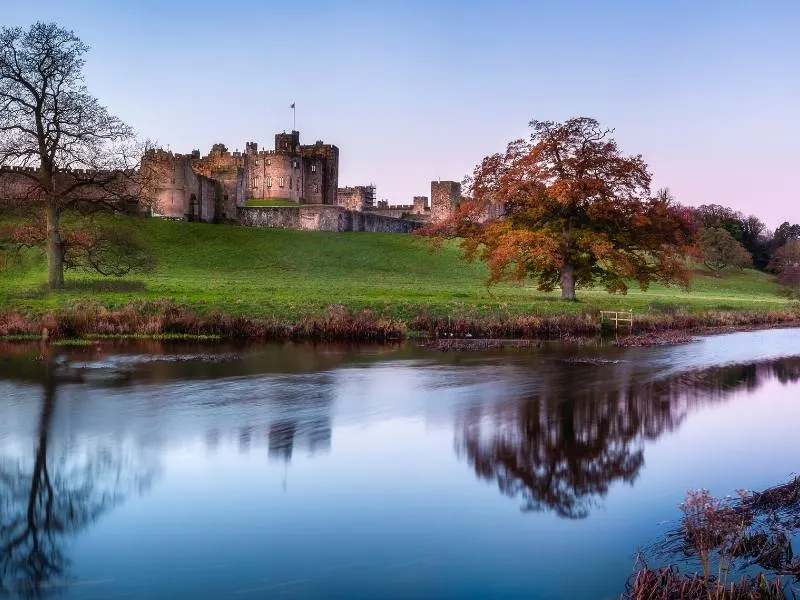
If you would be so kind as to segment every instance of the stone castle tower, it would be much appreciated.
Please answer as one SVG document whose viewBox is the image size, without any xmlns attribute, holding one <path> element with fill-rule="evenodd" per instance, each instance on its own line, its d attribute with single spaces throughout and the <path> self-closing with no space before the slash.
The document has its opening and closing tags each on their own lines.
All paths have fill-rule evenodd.
<svg viewBox="0 0 800 600">
<path fill-rule="evenodd" d="M 461 184 L 454 181 L 431 181 L 431 221 L 435 223 L 443 221 L 452 216 L 461 199 Z"/>
<path fill-rule="evenodd" d="M 248 197 L 256 199 L 276 199 L 313 204 L 336 204 L 337 200 L 339 151 L 336 146 L 318 141 L 312 145 L 301 145 L 299 131 L 287 132 L 275 134 L 275 149 L 270 151 L 258 150 L 258 145 L 253 142 L 246 143 L 245 164 L 248 179 L 247 183 Z"/>
</svg>

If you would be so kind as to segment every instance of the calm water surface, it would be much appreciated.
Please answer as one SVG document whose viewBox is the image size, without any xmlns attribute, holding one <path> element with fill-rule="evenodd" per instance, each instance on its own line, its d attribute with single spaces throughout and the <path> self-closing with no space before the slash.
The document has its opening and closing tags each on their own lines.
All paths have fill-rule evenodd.
<svg viewBox="0 0 800 600">
<path fill-rule="evenodd" d="M 706 487 L 721 495 L 743 487 L 758 489 L 784 481 L 800 464 L 796 425 L 800 417 L 800 329 L 719 335 L 682 347 L 642 349 L 582 348 L 440 354 L 409 345 L 359 348 L 295 345 L 236 348 L 148 344 L 54 351 L 40 358 L 37 348 L 9 345 L 0 352 L 0 594 L 90 599 L 273 598 L 616 598 L 632 569 L 635 550 L 655 540 L 678 516 L 677 504 L 688 488 Z M 603 365 L 579 362 L 589 356 L 604 358 Z"/>
</svg>

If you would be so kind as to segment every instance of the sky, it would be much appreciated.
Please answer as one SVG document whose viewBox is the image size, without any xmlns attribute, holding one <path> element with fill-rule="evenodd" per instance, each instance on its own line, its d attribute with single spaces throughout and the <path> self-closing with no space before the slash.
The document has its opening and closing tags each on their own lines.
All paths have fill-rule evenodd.
<svg viewBox="0 0 800 600">
<path fill-rule="evenodd" d="M 177 152 L 208 151 L 215 141 L 241 151 L 248 140 L 272 149 L 275 132 L 292 129 L 290 105 L 294 101 L 302 144 L 322 140 L 340 148 L 340 186 L 376 183 L 378 197 L 409 204 L 413 195 L 429 195 L 431 180 L 462 180 L 484 156 L 503 150 L 509 141 L 529 135 L 530 119 L 562 121 L 574 116 L 591 116 L 612 129 L 624 152 L 643 155 L 654 175 L 653 188 L 668 187 L 679 202 L 690 205 L 718 203 L 758 216 L 772 228 L 784 221 L 800 222 L 800 194 L 794 180 L 800 171 L 800 123 L 796 113 L 800 98 L 800 4 L 797 0 L 284 0 L 188 1 L 180 0 L 0 0 L 0 25 L 25 27 L 38 20 L 54 21 L 73 30 L 92 48 L 87 57 L 86 82 L 92 93 L 143 136 Z"/>
</svg>

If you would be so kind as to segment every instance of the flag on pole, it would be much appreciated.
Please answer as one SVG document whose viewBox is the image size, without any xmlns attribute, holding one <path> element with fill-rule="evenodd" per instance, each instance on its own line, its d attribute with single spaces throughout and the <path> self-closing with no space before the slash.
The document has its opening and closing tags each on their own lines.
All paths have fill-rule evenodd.
<svg viewBox="0 0 800 600">
<path fill-rule="evenodd" d="M 295 102 L 293 102 L 290 106 L 291 109 L 295 109 Z"/>
</svg>

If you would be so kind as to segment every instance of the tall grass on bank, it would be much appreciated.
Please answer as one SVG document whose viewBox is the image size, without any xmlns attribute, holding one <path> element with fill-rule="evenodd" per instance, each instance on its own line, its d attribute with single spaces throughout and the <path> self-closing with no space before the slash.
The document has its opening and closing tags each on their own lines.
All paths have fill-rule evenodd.
<svg viewBox="0 0 800 600">
<path fill-rule="evenodd" d="M 38 318 L 7 311 L 0 313 L 0 336 L 40 336 L 45 329 L 48 338 L 80 338 L 126 336 L 209 336 L 230 339 L 273 340 L 302 339 L 327 340 L 379 341 L 403 338 L 406 333 L 404 324 L 396 320 L 379 317 L 369 311 L 352 312 L 341 306 L 331 306 L 320 316 L 304 318 L 295 323 L 256 319 L 240 315 L 228 315 L 216 312 L 199 315 L 184 307 L 169 301 L 135 302 L 116 309 L 109 309 L 95 302 L 78 302 L 69 309 L 48 313 Z"/>
<path fill-rule="evenodd" d="M 10 310 L 0 311 L 0 337 L 40 336 L 46 328 L 48 337 L 56 339 L 88 337 L 165 336 L 208 336 L 227 339 L 280 340 L 288 339 L 374 341 L 404 338 L 411 334 L 435 338 L 534 339 L 569 339 L 597 336 L 602 332 L 599 320 L 594 311 L 540 316 L 481 316 L 449 318 L 423 313 L 406 320 L 369 310 L 354 310 L 342 305 L 331 305 L 318 314 L 303 316 L 295 320 L 255 318 L 239 314 L 228 314 L 215 310 L 205 313 L 197 313 L 189 307 L 167 300 L 132 302 L 117 308 L 109 308 L 97 302 L 79 300 L 69 307 L 40 314 Z M 767 312 L 715 311 L 688 314 L 642 315 L 635 318 L 634 333 L 655 336 L 675 330 L 690 332 L 711 329 L 728 329 L 784 325 L 800 325 L 800 311 L 784 310 Z"/>
<path fill-rule="evenodd" d="M 735 497 L 715 498 L 705 490 L 690 491 L 680 507 L 684 514 L 678 526 L 668 532 L 663 539 L 648 550 L 647 554 L 659 561 L 665 559 L 699 564 L 700 572 L 692 573 L 682 572 L 672 564 L 656 569 L 649 568 L 646 563 L 627 581 L 625 600 L 676 600 L 701 598 L 715 600 L 779 600 L 797 596 L 791 580 L 797 581 L 800 574 L 800 561 L 793 556 L 792 541 L 800 528 L 800 479 L 796 479 L 760 492 L 739 491 Z M 753 574 L 755 568 L 761 569 L 761 573 Z M 741 575 L 736 579 L 734 573 Z"/>
<path fill-rule="evenodd" d="M 789 595 L 781 579 L 770 579 L 762 573 L 752 579 L 744 577 L 725 586 L 711 583 L 699 575 L 689 575 L 682 573 L 676 567 L 666 567 L 658 569 L 643 568 L 636 573 L 629 584 L 629 589 L 623 597 L 626 600 L 785 600 L 795 595 Z"/>
</svg>

